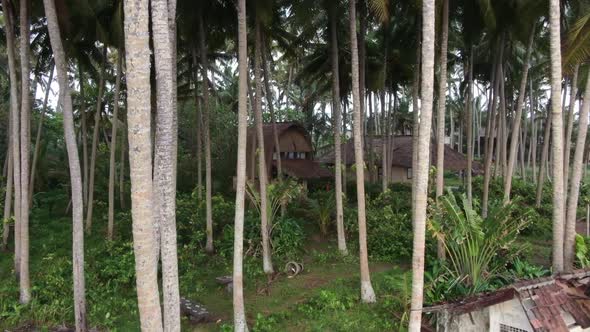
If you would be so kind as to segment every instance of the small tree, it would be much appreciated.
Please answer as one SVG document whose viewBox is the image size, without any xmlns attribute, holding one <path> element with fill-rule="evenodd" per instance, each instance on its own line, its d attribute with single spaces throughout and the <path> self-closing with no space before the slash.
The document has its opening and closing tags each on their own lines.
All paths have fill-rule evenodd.
<svg viewBox="0 0 590 332">
<path fill-rule="evenodd" d="M 267 189 L 267 199 L 268 233 L 272 229 L 275 219 L 281 209 L 281 205 L 286 205 L 301 194 L 303 187 L 293 180 L 287 180 L 283 181 L 279 181 L 268 184 Z M 246 184 L 246 194 L 260 214 L 261 211 L 261 196 L 254 182 L 248 181 Z"/>
<path fill-rule="evenodd" d="M 332 214 L 334 209 L 335 203 L 335 196 L 333 192 L 326 192 L 324 193 L 319 193 L 317 198 L 310 200 L 311 209 L 314 216 L 317 220 L 321 235 L 325 237 L 328 233 L 328 229 L 332 221 Z"/>
<path fill-rule="evenodd" d="M 488 212 L 488 216 L 484 218 L 474 209 L 463 193 L 460 205 L 452 193 L 448 194 L 439 198 L 440 203 L 428 225 L 433 234 L 444 246 L 448 259 L 448 263 L 445 267 L 453 280 L 453 285 L 461 285 L 467 294 L 473 294 L 485 290 L 489 280 L 497 275 L 498 271 L 502 268 L 518 254 L 519 250 L 515 250 L 513 245 L 519 234 L 528 223 L 527 213 L 516 215 L 515 211 L 517 202 L 500 205 L 492 206 Z"/>
</svg>

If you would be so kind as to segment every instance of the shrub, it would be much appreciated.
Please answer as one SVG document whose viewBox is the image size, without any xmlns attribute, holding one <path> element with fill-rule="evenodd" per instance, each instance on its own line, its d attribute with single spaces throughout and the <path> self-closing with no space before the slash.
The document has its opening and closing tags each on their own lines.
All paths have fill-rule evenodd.
<svg viewBox="0 0 590 332">
<path fill-rule="evenodd" d="M 288 217 L 279 217 L 272 226 L 270 233 L 271 245 L 273 253 L 273 258 L 284 259 L 292 259 L 297 257 L 301 252 L 304 242 L 305 237 L 300 220 Z M 249 256 L 260 257 L 262 248 L 261 243 L 260 218 L 257 212 L 249 210 L 245 213 L 244 232 L 244 255 Z M 218 253 L 223 257 L 228 259 L 232 257 L 233 253 L 234 225 L 226 225 L 223 230 L 216 244 Z"/>
<path fill-rule="evenodd" d="M 590 237 L 584 237 L 578 234 L 577 233 L 575 241 L 575 247 L 576 263 L 582 268 L 588 268 L 590 265 L 590 250 L 588 249 L 590 246 Z"/>
<path fill-rule="evenodd" d="M 367 227 L 367 242 L 368 252 L 371 257 L 380 260 L 397 260 L 411 257 L 412 245 L 412 228 L 410 215 L 403 213 L 395 213 L 393 205 L 388 203 L 388 198 L 394 197 L 388 195 L 380 195 L 375 201 L 368 204 L 366 209 Z M 357 210 L 352 208 L 347 208 L 345 211 L 345 227 L 347 231 L 349 242 L 357 243 L 358 239 L 358 233 Z"/>
<path fill-rule="evenodd" d="M 532 264 L 525 260 L 519 259 L 521 258 L 516 258 L 510 265 L 507 270 L 508 274 L 507 283 L 517 280 L 528 279 L 534 279 L 542 277 L 550 274 L 549 270 L 543 267 Z"/>
</svg>

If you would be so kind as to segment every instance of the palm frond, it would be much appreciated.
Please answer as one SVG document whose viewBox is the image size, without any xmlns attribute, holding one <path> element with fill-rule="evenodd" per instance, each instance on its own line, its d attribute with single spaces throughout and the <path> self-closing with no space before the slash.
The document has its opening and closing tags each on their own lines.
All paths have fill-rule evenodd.
<svg viewBox="0 0 590 332">
<path fill-rule="evenodd" d="M 574 64 L 584 62 L 590 58 L 590 12 L 574 22 L 567 34 L 564 55 L 564 67 L 572 66 Z"/>
<path fill-rule="evenodd" d="M 389 9 L 389 0 L 369 0 L 368 5 L 369 3 L 369 7 L 374 14 L 380 23 L 386 24 L 389 20 L 390 16 Z"/>
</svg>

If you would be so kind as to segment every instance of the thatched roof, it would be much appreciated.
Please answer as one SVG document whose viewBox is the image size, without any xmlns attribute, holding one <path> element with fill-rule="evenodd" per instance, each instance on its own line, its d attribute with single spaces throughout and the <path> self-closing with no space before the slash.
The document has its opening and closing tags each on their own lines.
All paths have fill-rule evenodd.
<svg viewBox="0 0 590 332">
<path fill-rule="evenodd" d="M 311 154 L 313 152 L 313 148 L 309 134 L 302 125 L 293 122 L 275 123 L 281 153 L 288 152 L 303 152 Z M 303 179 L 326 177 L 332 176 L 330 172 L 315 161 L 311 160 L 295 159 L 297 160 L 282 160 L 282 164 L 285 174 Z M 267 167 L 269 178 L 271 169 L 275 162 L 273 160 L 273 153 L 276 147 L 274 138 L 273 123 L 267 123 L 263 125 L 263 135 L 265 154 L 265 160 Z M 250 161 L 256 151 L 256 146 L 257 138 L 255 125 L 248 128 L 247 159 Z M 252 163 L 247 161 L 247 168 L 250 169 Z"/>
<path fill-rule="evenodd" d="M 412 136 L 394 136 L 393 143 L 394 148 L 392 158 L 392 166 L 408 168 L 412 168 L 412 157 L 413 151 Z M 464 155 L 454 150 L 449 146 L 445 144 L 444 170 L 457 171 L 463 170 L 467 168 L 467 160 Z M 342 160 L 348 165 L 355 164 L 354 149 L 354 145 L 353 140 L 349 140 L 348 142 L 342 145 Z M 381 164 L 382 151 L 384 139 L 380 137 L 372 137 L 373 152 L 375 157 L 375 162 L 379 167 Z M 334 164 L 334 149 L 332 148 L 320 157 L 318 159 L 319 162 L 326 164 Z M 437 153 L 435 144 L 430 144 L 430 150 L 431 164 L 435 165 Z M 473 169 L 477 171 L 480 167 L 479 163 L 473 162 Z M 365 143 L 368 148 L 371 144 L 368 137 Z M 369 157 L 365 156 L 365 162 L 368 162 Z"/>
</svg>

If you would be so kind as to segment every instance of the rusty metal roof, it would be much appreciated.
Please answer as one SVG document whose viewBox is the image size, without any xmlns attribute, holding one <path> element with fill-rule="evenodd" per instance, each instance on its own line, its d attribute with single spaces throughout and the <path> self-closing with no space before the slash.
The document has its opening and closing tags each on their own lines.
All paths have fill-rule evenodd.
<svg viewBox="0 0 590 332">
<path fill-rule="evenodd" d="M 579 270 L 571 273 L 519 282 L 499 290 L 425 308 L 424 312 L 439 312 L 444 311 L 458 315 L 471 312 L 516 298 L 518 298 L 535 332 L 558 331 L 556 332 L 569 331 L 568 325 L 564 316 L 570 315 L 578 326 L 584 329 L 590 327 L 590 270 Z"/>
</svg>

